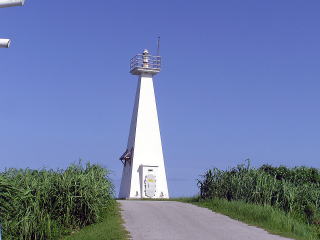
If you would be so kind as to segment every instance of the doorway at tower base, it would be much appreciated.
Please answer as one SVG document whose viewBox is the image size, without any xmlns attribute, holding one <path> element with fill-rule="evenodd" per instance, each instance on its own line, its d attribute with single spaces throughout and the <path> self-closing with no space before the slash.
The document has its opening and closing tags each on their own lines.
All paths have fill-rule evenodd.
<svg viewBox="0 0 320 240">
<path fill-rule="evenodd" d="M 158 166 L 144 165 L 140 165 L 139 170 L 140 186 L 141 198 L 159 198 L 163 197 L 163 193 L 159 193 L 157 187 Z"/>
</svg>

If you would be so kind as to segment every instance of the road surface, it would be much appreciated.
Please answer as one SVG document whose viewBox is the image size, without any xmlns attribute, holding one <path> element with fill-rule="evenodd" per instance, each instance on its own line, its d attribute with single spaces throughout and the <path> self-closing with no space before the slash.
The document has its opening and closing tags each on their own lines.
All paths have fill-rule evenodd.
<svg viewBox="0 0 320 240">
<path fill-rule="evenodd" d="M 270 234 L 262 229 L 245 224 L 220 214 L 215 213 L 207 209 L 198 207 L 194 205 L 185 203 L 170 201 L 146 201 L 124 200 L 119 200 L 122 211 L 121 213 L 124 220 L 126 229 L 129 231 L 133 240 L 221 240 L 288 240 L 288 239 Z"/>
</svg>

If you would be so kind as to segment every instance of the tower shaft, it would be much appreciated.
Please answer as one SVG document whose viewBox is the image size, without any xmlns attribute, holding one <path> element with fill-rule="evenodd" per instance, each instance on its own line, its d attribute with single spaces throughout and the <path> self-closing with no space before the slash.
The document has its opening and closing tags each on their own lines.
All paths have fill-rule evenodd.
<svg viewBox="0 0 320 240">
<path fill-rule="evenodd" d="M 124 164 L 120 189 L 119 198 L 169 198 L 166 176 L 164 162 L 158 118 L 157 111 L 156 100 L 154 92 L 153 79 L 153 73 L 142 72 L 139 76 L 134 108 L 133 111 L 129 136 L 127 145 L 127 149 L 120 159 L 122 160 Z"/>
</svg>

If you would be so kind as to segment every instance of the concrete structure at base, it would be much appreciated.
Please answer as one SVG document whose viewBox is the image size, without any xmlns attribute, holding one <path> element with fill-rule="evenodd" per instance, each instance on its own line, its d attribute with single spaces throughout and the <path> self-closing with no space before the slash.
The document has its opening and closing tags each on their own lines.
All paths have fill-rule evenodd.
<svg viewBox="0 0 320 240">
<path fill-rule="evenodd" d="M 127 199 L 136 198 L 169 198 L 162 147 L 161 140 L 153 82 L 153 76 L 160 72 L 161 60 L 161 56 L 151 56 L 147 50 L 144 50 L 143 54 L 139 54 L 131 59 L 130 68 L 130 73 L 139 76 L 137 89 L 131 123 L 130 131 L 126 150 L 120 158 L 123 164 L 123 169 L 119 197 Z"/>
</svg>

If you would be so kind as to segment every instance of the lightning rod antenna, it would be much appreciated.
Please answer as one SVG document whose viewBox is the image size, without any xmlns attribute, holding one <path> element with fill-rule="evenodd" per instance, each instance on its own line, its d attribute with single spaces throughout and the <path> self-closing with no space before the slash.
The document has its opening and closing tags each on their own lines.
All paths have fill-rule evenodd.
<svg viewBox="0 0 320 240">
<path fill-rule="evenodd" d="M 160 36 L 158 36 L 157 41 L 157 56 L 160 56 Z"/>
</svg>

